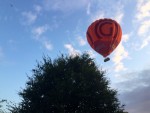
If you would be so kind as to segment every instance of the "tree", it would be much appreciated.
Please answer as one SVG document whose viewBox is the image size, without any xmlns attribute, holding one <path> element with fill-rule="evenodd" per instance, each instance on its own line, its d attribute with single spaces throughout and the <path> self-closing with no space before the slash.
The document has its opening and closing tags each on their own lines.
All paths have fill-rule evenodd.
<svg viewBox="0 0 150 113">
<path fill-rule="evenodd" d="M 117 97 L 117 91 L 109 87 L 109 82 L 105 76 L 105 71 L 99 69 L 94 61 L 89 55 L 84 53 L 85 54 L 74 56 L 76 57 L 62 55 L 54 60 L 52 61 L 50 57 L 44 57 L 42 62 L 37 63 L 36 68 L 32 70 L 33 74 L 26 83 L 26 88 L 22 90 L 19 94 L 22 98 L 22 102 L 20 103 L 18 107 L 14 107 L 11 111 L 13 113 L 65 113 L 123 113 L 124 106 L 120 104 L 120 102 Z M 13 112 L 15 110 L 18 112 Z"/>
<path fill-rule="evenodd" d="M 0 113 L 5 113 L 5 110 L 2 109 L 3 105 L 3 103 L 7 102 L 7 100 L 3 99 L 1 99 L 0 102 Z"/>
</svg>

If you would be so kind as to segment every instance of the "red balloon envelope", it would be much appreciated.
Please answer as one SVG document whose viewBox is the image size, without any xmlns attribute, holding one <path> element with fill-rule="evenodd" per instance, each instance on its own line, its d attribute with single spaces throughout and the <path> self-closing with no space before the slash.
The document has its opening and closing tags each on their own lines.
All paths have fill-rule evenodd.
<svg viewBox="0 0 150 113">
<path fill-rule="evenodd" d="M 122 32 L 120 25 L 114 20 L 110 19 L 99 19 L 94 22 L 89 26 L 86 34 L 88 42 L 93 49 L 97 52 L 99 53 L 104 57 L 106 57 L 117 47 L 121 40 Z"/>
</svg>

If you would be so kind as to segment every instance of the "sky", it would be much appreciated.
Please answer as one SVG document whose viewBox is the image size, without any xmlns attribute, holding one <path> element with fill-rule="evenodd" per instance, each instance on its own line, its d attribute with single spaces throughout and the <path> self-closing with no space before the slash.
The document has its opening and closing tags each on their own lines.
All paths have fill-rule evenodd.
<svg viewBox="0 0 150 113">
<path fill-rule="evenodd" d="M 41 0 L 0 0 L 0 99 L 6 99 L 15 103 L 20 102 L 20 97 L 18 96 L 18 92 L 25 88 L 25 84 L 28 80 L 27 76 L 32 76 L 31 70 L 35 68 L 37 61 L 42 61 L 43 55 L 47 55 L 54 59 L 58 57 L 61 53 L 72 55 L 80 54 L 84 52 L 88 52 L 100 68 L 106 70 L 106 76 L 110 81 L 110 86 L 118 91 L 118 96 L 122 104 L 125 104 L 125 110 L 131 113 L 149 113 L 150 109 L 150 61 L 150 31 L 149 33 L 150 25 L 150 0 Z M 123 34 L 122 39 L 120 43 L 110 56 L 110 61 L 106 63 L 103 62 L 104 58 L 92 49 L 87 42 L 86 36 L 86 32 L 89 25 L 96 20 L 100 19 L 103 18 L 110 18 L 116 20 L 121 26 Z"/>
</svg>

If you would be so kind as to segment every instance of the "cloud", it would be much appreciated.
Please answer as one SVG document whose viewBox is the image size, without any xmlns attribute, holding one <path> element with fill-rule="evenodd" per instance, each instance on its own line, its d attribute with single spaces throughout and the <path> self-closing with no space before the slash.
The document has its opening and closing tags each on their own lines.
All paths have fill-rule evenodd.
<svg viewBox="0 0 150 113">
<path fill-rule="evenodd" d="M 101 10 L 96 11 L 94 14 L 91 14 L 91 17 L 90 21 L 93 22 L 96 20 L 98 20 L 105 17 L 105 13 Z"/>
<path fill-rule="evenodd" d="M 136 18 L 140 21 L 146 18 L 149 18 L 150 16 L 150 6 L 149 8 L 150 4 L 150 1 L 146 0 L 138 0 L 137 6 L 137 10 L 138 12 L 136 16 Z"/>
<path fill-rule="evenodd" d="M 87 10 L 86 11 L 87 15 L 91 14 L 91 9 L 90 11 L 91 5 L 90 1 L 89 4 L 87 6 Z"/>
<path fill-rule="evenodd" d="M 127 93 L 122 96 L 122 101 L 123 99 L 126 103 L 126 111 L 128 111 L 130 113 L 149 113 L 150 109 L 149 104 L 150 106 L 150 97 L 149 99 L 150 91 L 150 87 L 143 87 L 145 88 L 137 89 L 129 93 Z"/>
<path fill-rule="evenodd" d="M 121 23 L 124 15 L 123 10 L 122 12 L 123 6 L 121 4 L 119 8 L 118 6 L 118 8 L 115 15 L 115 20 L 119 23 Z"/>
<path fill-rule="evenodd" d="M 124 34 L 122 38 L 123 42 L 127 42 L 130 36 L 130 34 Z"/>
<path fill-rule="evenodd" d="M 50 51 L 54 48 L 53 47 L 51 43 L 49 42 L 51 41 L 44 41 L 44 43 L 43 43 L 45 48 Z"/>
<path fill-rule="evenodd" d="M 150 6 L 149 8 L 150 4 L 150 1 L 146 0 L 138 0 L 137 5 L 137 12 L 135 16 L 136 20 L 137 18 L 138 27 L 137 31 L 142 43 L 141 44 L 139 48 L 142 49 L 147 46 L 150 42 L 150 38 L 146 36 L 150 35 L 149 31 L 150 27 Z"/>
<path fill-rule="evenodd" d="M 118 46 L 115 50 L 114 56 L 113 57 L 113 61 L 115 64 L 115 71 L 118 72 L 122 70 L 126 70 L 126 69 L 122 61 L 127 58 L 128 58 L 128 52 L 126 51 L 124 45 L 123 47 L 123 42 L 125 42 L 129 39 L 129 35 L 128 34 L 124 34 L 126 35 L 123 35 L 122 40 Z"/>
<path fill-rule="evenodd" d="M 74 48 L 73 47 L 71 44 L 65 44 L 64 46 L 68 51 L 70 56 L 75 56 L 79 54 L 80 52 L 81 51 L 77 50 Z"/>
<path fill-rule="evenodd" d="M 144 40 L 143 41 L 140 47 L 140 49 L 142 49 L 147 46 L 150 42 L 150 36 Z"/>
<path fill-rule="evenodd" d="M 66 12 L 76 10 L 83 8 L 87 6 L 90 0 L 44 0 L 44 7 L 48 10 L 52 10 Z"/>
<path fill-rule="evenodd" d="M 36 40 L 37 38 L 37 41 L 40 37 L 42 35 L 48 30 L 49 26 L 47 25 L 42 25 L 44 26 L 39 26 L 35 28 L 33 28 L 32 32 Z"/>
<path fill-rule="evenodd" d="M 91 58 L 96 58 L 96 54 L 91 50 L 89 50 L 85 52 L 90 55 Z"/>
<path fill-rule="evenodd" d="M 37 19 L 39 15 L 42 10 L 42 7 L 39 5 L 34 5 L 34 7 L 33 11 L 26 11 L 22 12 L 23 20 L 23 24 L 26 25 L 30 25 L 34 23 Z"/>
<path fill-rule="evenodd" d="M 24 18 L 24 22 L 25 20 L 24 24 L 28 24 L 29 25 L 33 23 L 34 23 L 37 18 L 37 15 L 34 13 L 30 11 L 28 12 L 23 12 L 22 15 Z"/>
<path fill-rule="evenodd" d="M 46 49 L 49 51 L 52 51 L 53 50 L 53 46 L 49 39 L 46 37 L 44 33 L 47 33 L 45 32 L 49 30 L 49 27 L 46 23 L 46 25 L 39 26 L 32 29 L 33 39 L 34 39 L 39 42 L 41 43 L 39 44 L 42 44 L 45 48 Z"/>
<path fill-rule="evenodd" d="M 138 30 L 138 35 L 142 36 L 149 32 L 150 26 L 150 20 L 145 20 L 141 22 L 140 25 L 139 29 Z"/>
<path fill-rule="evenodd" d="M 115 71 L 118 72 L 123 70 L 127 70 L 126 69 L 122 61 L 124 61 L 122 60 L 128 57 L 128 53 L 123 46 L 121 42 L 115 51 L 113 59 L 113 61 L 115 64 L 114 63 L 115 67 Z"/>
<path fill-rule="evenodd" d="M 90 12 L 93 12 L 91 13 L 87 13 L 90 14 L 91 18 L 91 20 L 92 22 L 101 18 L 110 18 L 114 19 L 118 22 L 120 23 L 121 22 L 124 15 L 123 8 L 124 8 L 123 3 L 124 5 L 124 1 L 121 1 L 115 2 L 115 5 L 113 5 L 114 3 L 114 1 L 108 1 L 110 2 L 106 1 L 105 2 L 102 0 L 95 0 L 97 1 L 92 1 L 91 0 L 90 5 L 89 9 L 90 7 Z M 120 7 L 115 7 L 118 6 Z"/>
<path fill-rule="evenodd" d="M 138 89 L 149 86 L 150 84 L 149 85 L 150 76 L 148 72 L 150 72 L 150 70 L 146 69 L 148 70 L 143 70 L 140 72 L 141 71 L 137 72 L 130 72 L 120 76 L 119 75 L 117 79 L 118 79 L 115 85 L 117 86 L 121 93 L 122 92 L 124 93 L 131 92 L 134 90 L 140 88 Z"/>
<path fill-rule="evenodd" d="M 86 40 L 84 39 L 80 36 L 78 36 L 77 39 L 80 46 L 82 46 L 86 45 Z"/>
<path fill-rule="evenodd" d="M 127 70 L 127 68 L 125 68 L 124 64 L 122 62 L 118 62 L 120 63 L 115 64 L 115 71 L 117 72 Z"/>
<path fill-rule="evenodd" d="M 116 86 L 120 92 L 119 91 L 120 95 L 121 102 L 126 104 L 126 111 L 128 111 L 130 113 L 149 113 L 150 109 L 149 104 L 150 106 L 150 81 L 150 69 L 146 69 L 138 72 L 133 72 L 127 73 L 124 75 L 120 76 L 123 80 L 120 82 L 116 83 Z"/>
<path fill-rule="evenodd" d="M 42 7 L 39 5 L 34 5 L 34 11 L 35 9 L 36 13 L 40 13 L 42 11 Z"/>
</svg>

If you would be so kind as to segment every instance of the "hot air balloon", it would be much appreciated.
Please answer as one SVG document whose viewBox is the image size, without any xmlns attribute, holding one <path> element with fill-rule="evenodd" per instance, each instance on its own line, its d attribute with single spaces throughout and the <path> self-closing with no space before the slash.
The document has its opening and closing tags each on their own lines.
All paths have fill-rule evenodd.
<svg viewBox="0 0 150 113">
<path fill-rule="evenodd" d="M 94 50 L 100 54 L 105 58 L 104 61 L 105 62 L 109 60 L 109 57 L 106 56 L 110 55 L 113 52 L 120 42 L 121 40 L 122 35 L 122 31 L 120 26 L 115 20 L 104 18 L 105 19 L 101 19 L 97 20 L 94 22 L 88 27 L 86 35 L 87 39 L 87 40 L 89 44 Z"/>
</svg>

